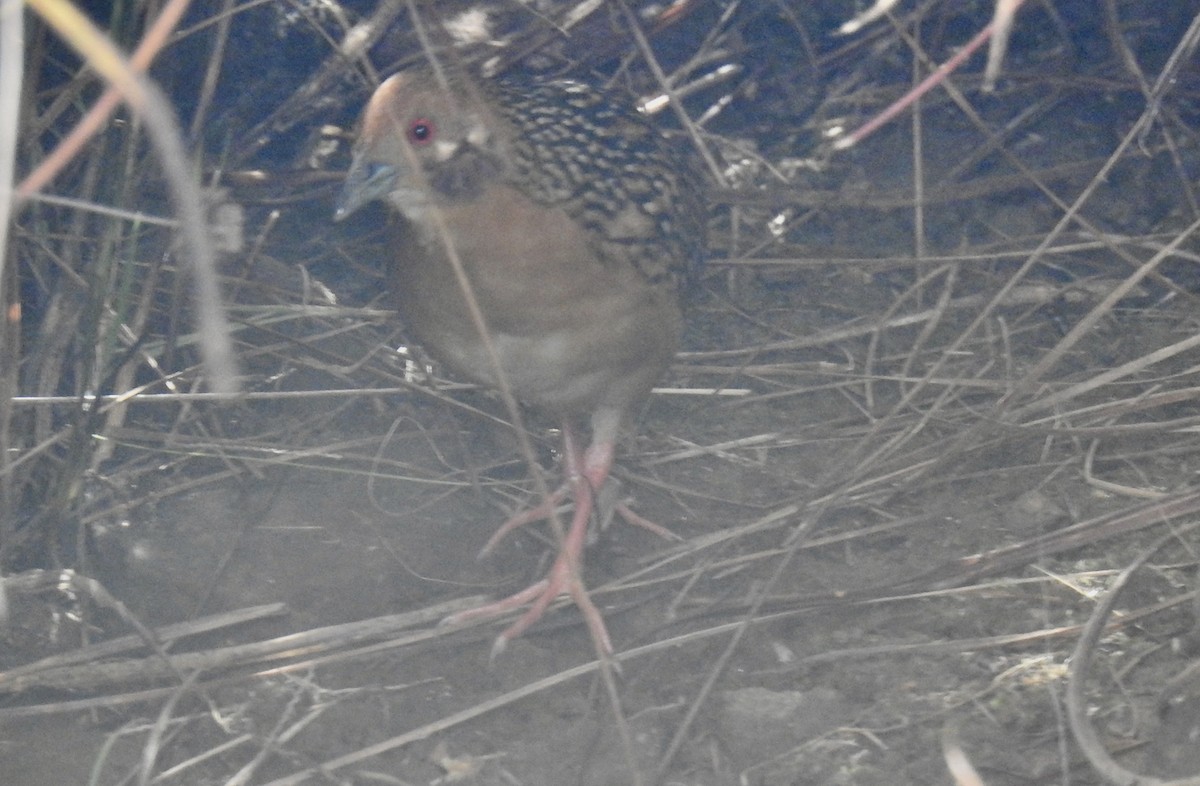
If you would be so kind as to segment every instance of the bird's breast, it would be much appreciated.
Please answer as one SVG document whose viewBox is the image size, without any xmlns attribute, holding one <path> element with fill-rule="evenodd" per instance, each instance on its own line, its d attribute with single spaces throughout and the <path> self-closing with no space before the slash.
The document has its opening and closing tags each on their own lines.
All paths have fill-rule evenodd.
<svg viewBox="0 0 1200 786">
<path fill-rule="evenodd" d="M 599 258 L 594 239 L 561 209 L 541 206 L 508 189 L 494 188 L 481 200 L 438 208 L 441 219 L 410 227 L 397 256 L 390 285 L 406 320 L 418 339 L 436 358 L 459 373 L 494 387 L 498 381 L 496 366 L 478 332 L 453 265 L 459 262 L 487 324 L 499 367 L 519 399 L 561 414 L 589 413 L 602 404 L 625 409 L 636 405 L 670 361 L 678 344 L 681 318 L 674 288 L 650 283 L 634 266 Z"/>
</svg>

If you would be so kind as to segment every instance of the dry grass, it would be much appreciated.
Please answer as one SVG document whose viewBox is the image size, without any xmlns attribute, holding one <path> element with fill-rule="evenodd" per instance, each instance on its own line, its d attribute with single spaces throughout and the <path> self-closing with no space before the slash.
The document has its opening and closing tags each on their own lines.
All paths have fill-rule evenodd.
<svg viewBox="0 0 1200 786">
<path fill-rule="evenodd" d="M 1057 18 L 1049 5 L 1023 9 L 1001 87 L 985 95 L 971 61 L 894 123 L 848 152 L 834 152 L 829 129 L 856 127 L 903 94 L 969 32 L 988 22 L 988 8 L 941 3 L 867 27 L 835 49 L 822 39 L 832 4 L 695 6 L 672 22 L 642 20 L 650 40 L 637 41 L 616 5 L 575 26 L 566 2 L 552 12 L 568 37 L 519 12 L 495 18 L 506 47 L 463 47 L 459 56 L 503 68 L 532 51 L 581 75 L 598 68 L 630 95 L 654 95 L 665 78 L 686 117 L 669 121 L 710 171 L 712 256 L 693 297 L 688 342 L 618 474 L 686 539 L 654 549 L 591 590 L 601 607 L 650 616 L 616 656 L 627 678 L 608 682 L 629 782 L 874 783 L 872 772 L 851 767 L 898 746 L 893 711 L 935 760 L 942 726 L 962 727 L 955 745 L 978 767 L 972 748 L 1037 704 L 1026 693 L 1044 686 L 1056 709 L 1045 748 L 1067 750 L 1067 716 L 1084 725 L 1088 700 L 1114 740 L 1113 707 L 1155 705 L 1147 687 L 1120 694 L 1129 673 L 1084 690 L 1076 672 L 1068 705 L 1061 700 L 1071 648 L 1108 630 L 1107 665 L 1114 672 L 1153 660 L 1158 678 L 1185 665 L 1154 654 L 1187 624 L 1196 494 L 1197 369 L 1194 98 L 1179 60 L 1147 57 L 1145 40 L 1182 55 L 1194 44 L 1188 18 L 1155 19 L 1136 2 L 1113 3 L 1087 43 L 1104 61 L 1077 60 L 1081 20 Z M 205 87 L 187 97 L 193 138 L 218 123 L 223 144 L 198 149 L 209 214 L 224 228 L 219 270 L 244 393 L 236 401 L 206 394 L 193 293 L 166 211 L 159 159 L 128 109 L 73 155 L 60 173 L 14 213 L 1 293 L 11 315 L 0 341 L 0 543 L 14 647 L 0 674 L 1 719 L 114 711 L 125 722 L 104 755 L 134 740 L 140 761 L 100 760 L 142 783 L 298 783 L 321 772 L 411 783 L 375 761 L 540 696 L 600 670 L 590 659 L 547 668 L 434 719 L 395 723 L 359 744 L 313 746 L 305 731 L 438 680 L 437 659 L 481 647 L 493 629 L 446 630 L 429 624 L 478 593 L 429 598 L 423 610 L 266 636 L 233 627 L 222 646 L 187 642 L 259 616 L 207 614 L 204 591 L 190 620 L 149 630 L 92 576 L 86 544 L 98 524 L 139 518 L 198 489 L 280 488 L 308 477 L 351 477 L 382 517 L 402 495 L 405 516 L 438 515 L 447 503 L 525 499 L 524 471 L 510 449 L 478 450 L 477 434 L 503 433 L 503 407 L 431 373 L 419 357 L 396 353 L 395 318 L 376 293 L 366 221 L 339 234 L 324 222 L 337 168 L 254 176 L 246 169 L 362 99 L 366 79 L 422 56 L 403 9 L 384 4 L 352 27 L 346 10 L 295 10 L 331 40 L 321 64 L 272 105 L 237 114 Z M 778 688 L 868 661 L 893 678 L 924 658 L 938 669 L 992 659 L 993 678 L 951 685 L 892 679 L 886 699 L 749 765 L 724 745 L 714 704 L 755 677 Z M 17 171 L 44 159 L 104 87 L 33 22 Z M 501 757 L 440 749 L 424 758 L 444 782 L 514 778 Z M 1141 553 L 1158 583 L 1084 630 L 1103 586 Z M 263 19 L 232 7 L 171 42 L 205 41 L 219 75 L 239 24 Z M 89 646 L 89 624 L 46 631 L 63 596 L 72 609 L 140 634 Z M 391 658 L 425 664 L 397 684 L 353 683 L 354 670 Z M 663 707 L 634 688 L 652 670 L 673 687 Z M 665 717 L 648 762 L 634 741 L 648 717 Z M 108 35 L 131 45 L 145 20 L 113 19 Z M 769 53 L 752 43 L 774 24 L 793 49 Z M 1064 781 L 1081 766 L 1064 752 L 1041 777 Z M 363 52 L 387 33 L 389 62 L 365 63 Z M 1012 783 L 997 753 L 987 783 Z M 816 761 L 840 762 L 844 771 L 810 776 Z M 663 665 L 688 652 L 687 675 Z M 1155 557 L 1142 550 L 1172 531 Z"/>
</svg>

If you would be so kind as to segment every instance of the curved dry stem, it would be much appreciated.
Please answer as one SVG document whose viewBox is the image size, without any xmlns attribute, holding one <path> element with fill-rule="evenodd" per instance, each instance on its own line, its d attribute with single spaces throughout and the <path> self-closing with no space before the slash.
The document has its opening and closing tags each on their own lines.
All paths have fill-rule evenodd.
<svg viewBox="0 0 1200 786">
<path fill-rule="evenodd" d="M 27 0 L 28 4 L 116 88 L 130 105 L 144 120 L 151 139 L 157 150 L 180 217 L 183 239 L 189 250 L 194 275 L 201 346 L 211 389 L 219 393 L 232 395 L 238 389 L 236 364 L 227 326 L 221 310 L 214 249 L 207 232 L 208 224 L 200 192 L 193 175 L 193 166 L 183 146 L 176 118 L 161 90 L 144 76 L 136 72 L 104 34 L 66 0 Z"/>
<path fill-rule="evenodd" d="M 1115 606 L 1116 600 L 1134 573 L 1167 543 L 1200 526 L 1199 521 L 1174 530 L 1156 541 L 1123 570 L 1097 605 L 1086 625 L 1071 656 L 1067 687 L 1066 702 L 1070 727 L 1082 752 L 1099 774 L 1108 782 L 1125 786 L 1200 786 L 1200 775 L 1186 778 L 1165 780 L 1135 773 L 1123 767 L 1109 754 L 1093 728 L 1088 717 L 1086 700 L 1084 696 L 1084 684 L 1098 641 Z"/>
</svg>

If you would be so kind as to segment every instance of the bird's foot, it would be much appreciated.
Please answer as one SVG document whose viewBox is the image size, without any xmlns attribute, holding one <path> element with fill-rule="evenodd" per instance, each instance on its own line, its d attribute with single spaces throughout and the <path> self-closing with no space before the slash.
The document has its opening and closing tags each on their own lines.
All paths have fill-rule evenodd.
<svg viewBox="0 0 1200 786">
<path fill-rule="evenodd" d="M 452 625 L 498 617 L 528 605 L 515 622 L 498 637 L 492 651 L 493 658 L 503 651 L 509 641 L 521 635 L 540 619 L 551 604 L 561 595 L 569 595 L 581 611 L 597 648 L 604 656 L 612 653 L 611 641 L 602 616 L 589 596 L 581 576 L 582 555 L 593 511 L 598 510 L 601 521 L 615 513 L 630 524 L 641 527 L 670 540 L 680 539 L 667 529 L 633 512 L 620 497 L 616 483 L 608 483 L 613 454 L 612 440 L 597 440 L 586 452 L 580 451 L 569 426 L 564 426 L 564 451 L 568 480 L 540 504 L 511 517 L 500 526 L 481 551 L 481 556 L 488 554 L 502 538 L 515 529 L 541 519 L 556 520 L 559 508 L 569 496 L 574 508 L 569 526 L 561 535 L 558 554 L 545 578 L 506 598 L 446 617 L 442 624 Z"/>
<path fill-rule="evenodd" d="M 609 476 L 595 497 L 595 507 L 599 524 L 596 531 L 604 531 L 615 515 L 628 524 L 644 529 L 667 541 L 683 541 L 682 537 L 665 527 L 634 512 L 627 501 L 619 499 L 621 488 L 617 478 Z M 496 530 L 480 551 L 477 558 L 481 559 L 489 555 L 503 538 L 513 531 L 536 521 L 549 520 L 556 513 L 563 513 L 570 507 L 564 503 L 570 492 L 570 483 L 564 483 L 538 505 L 513 515 Z M 590 546 L 598 537 L 591 534 L 587 542 Z"/>
<path fill-rule="evenodd" d="M 622 483 L 618 478 L 609 476 L 596 494 L 595 502 L 597 526 L 595 533 L 589 532 L 588 545 L 594 545 L 599 533 L 607 530 L 614 517 L 618 517 L 630 525 L 644 529 L 667 541 L 680 541 L 684 539 L 667 528 L 634 512 L 630 506 L 631 498 L 622 498 Z"/>
<path fill-rule="evenodd" d="M 616 513 L 629 524 L 642 528 L 656 535 L 665 540 L 679 542 L 684 538 L 669 529 L 636 513 L 625 503 L 619 503 L 616 508 Z"/>
<path fill-rule="evenodd" d="M 570 489 L 569 483 L 564 483 L 539 504 L 529 509 L 516 514 L 507 519 L 492 535 L 479 553 L 478 558 L 486 557 L 502 539 L 514 530 L 537 521 L 551 519 L 567 496 Z"/>
<path fill-rule="evenodd" d="M 568 483 L 541 506 L 506 522 L 501 528 L 501 535 L 534 519 L 529 517 L 543 506 L 546 510 L 545 518 L 552 515 L 559 502 L 569 493 L 573 497 L 575 508 L 569 528 L 563 534 L 558 555 L 544 579 L 504 599 L 446 617 L 442 624 L 451 625 L 500 616 L 523 606 L 529 605 L 516 621 L 497 638 L 492 650 L 492 658 L 500 654 L 511 640 L 521 635 L 542 617 L 551 603 L 562 594 L 568 594 L 579 608 L 587 624 L 597 648 L 606 656 L 612 653 L 611 639 L 599 611 L 589 597 L 581 576 L 581 561 L 588 524 L 594 505 L 594 495 L 589 481 L 581 472 L 571 471 Z"/>
<path fill-rule="evenodd" d="M 525 606 L 529 607 L 495 639 L 490 655 L 491 661 L 504 652 L 509 642 L 521 636 L 543 616 L 551 603 L 561 595 L 569 595 L 579 609 L 597 646 L 607 655 L 612 654 L 612 643 L 601 613 L 592 601 L 582 583 L 574 575 L 569 556 L 560 552 L 545 578 L 503 599 L 448 616 L 440 624 L 448 626 L 495 618 Z"/>
</svg>

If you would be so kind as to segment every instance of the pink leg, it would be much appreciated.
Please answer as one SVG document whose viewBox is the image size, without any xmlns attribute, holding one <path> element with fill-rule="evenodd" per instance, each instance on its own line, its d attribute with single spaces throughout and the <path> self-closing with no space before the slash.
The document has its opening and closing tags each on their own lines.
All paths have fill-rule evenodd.
<svg viewBox="0 0 1200 786">
<path fill-rule="evenodd" d="M 480 558 L 487 556 L 502 539 L 512 531 L 535 521 L 551 519 L 553 514 L 570 492 L 574 498 L 570 480 L 572 473 L 582 472 L 582 457 L 579 451 L 575 436 L 569 424 L 564 424 L 563 429 L 564 457 L 567 468 L 568 480 L 541 503 L 530 509 L 516 514 L 505 521 L 489 539 L 479 553 Z"/>
<path fill-rule="evenodd" d="M 615 506 L 616 513 L 628 524 L 642 528 L 668 541 L 682 541 L 683 538 L 669 529 L 636 513 L 625 504 L 621 503 Z"/>
<path fill-rule="evenodd" d="M 558 555 L 544 579 L 521 591 L 499 601 L 450 616 L 442 624 L 458 624 L 472 620 L 491 618 L 528 604 L 529 608 L 506 630 L 497 638 L 492 651 L 493 658 L 503 651 L 509 641 L 519 636 L 542 617 L 549 605 L 561 594 L 569 594 L 581 611 L 594 638 L 606 653 L 612 653 L 611 641 L 600 613 L 588 596 L 581 578 L 581 559 L 590 517 L 594 506 L 594 490 L 602 486 L 612 466 L 614 446 L 611 441 L 595 443 L 581 456 L 570 426 L 564 426 L 564 440 L 568 477 L 566 485 L 542 505 L 551 511 L 569 490 L 574 503 L 572 520 L 563 538 Z M 533 519 L 522 514 L 501 526 L 503 534 Z M 485 550 L 498 538 L 494 536 Z"/>
<path fill-rule="evenodd" d="M 613 447 L 612 443 L 591 446 L 583 457 L 578 454 L 574 434 L 564 427 L 564 444 L 566 448 L 568 465 L 573 461 L 581 467 L 580 471 L 588 480 L 594 493 L 598 492 L 606 481 L 613 462 Z M 570 482 L 565 482 L 545 500 L 536 506 L 512 516 L 499 527 L 479 552 L 478 559 L 487 556 L 503 538 L 516 529 L 537 521 L 550 519 L 554 510 L 558 508 L 571 491 Z M 666 540 L 681 541 L 681 537 L 665 527 L 641 516 L 624 503 L 617 503 L 614 511 L 627 523 L 644 529 Z"/>
<path fill-rule="evenodd" d="M 482 558 L 490 554 L 497 544 L 508 534 L 514 530 L 536 521 L 550 519 L 554 512 L 566 497 L 570 489 L 569 484 L 564 483 L 546 499 L 536 506 L 512 516 L 499 527 L 479 552 L 478 558 Z"/>
</svg>

